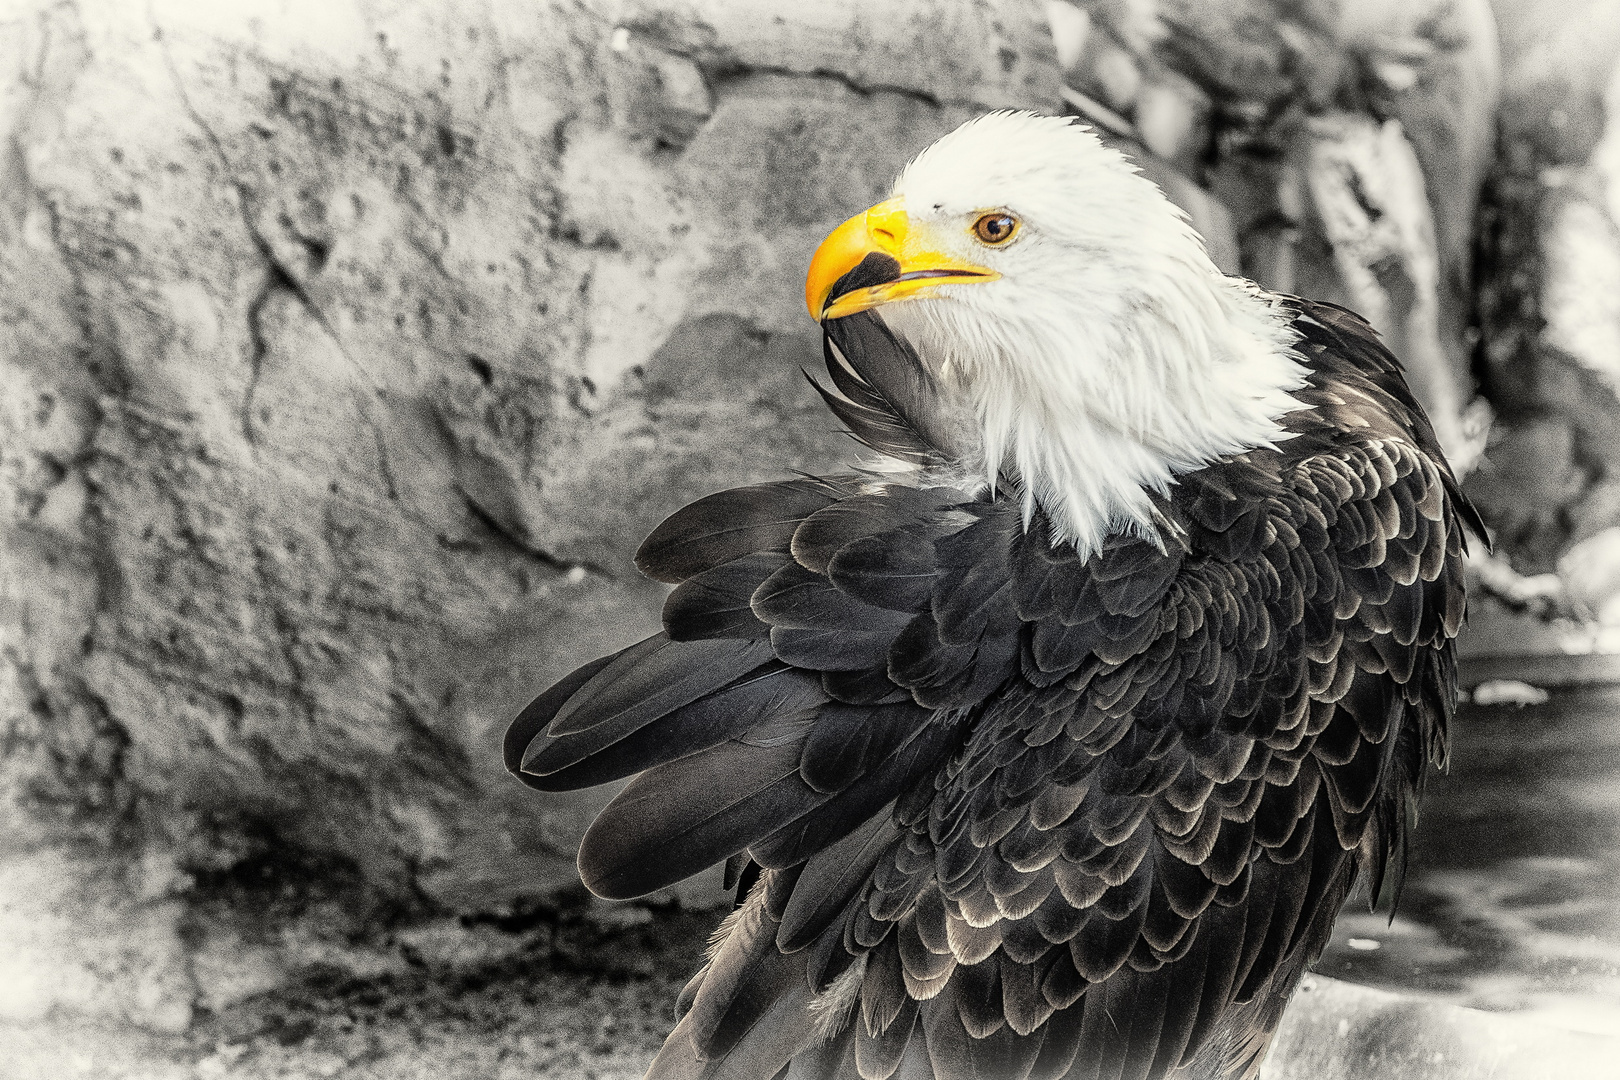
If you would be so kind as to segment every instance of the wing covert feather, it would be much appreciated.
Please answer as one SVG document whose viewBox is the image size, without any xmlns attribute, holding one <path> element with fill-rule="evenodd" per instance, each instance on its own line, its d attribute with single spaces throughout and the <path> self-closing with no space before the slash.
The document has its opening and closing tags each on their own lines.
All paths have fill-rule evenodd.
<svg viewBox="0 0 1620 1080">
<path fill-rule="evenodd" d="M 791 481 L 720 493 L 679 512 L 652 534 L 637 560 L 649 575 L 673 583 L 664 634 L 580 670 L 536 700 L 507 736 L 506 756 L 530 784 L 581 784 L 643 770 L 603 813 L 580 854 L 586 883 L 608 895 L 634 895 L 729 857 L 748 857 L 764 875 L 671 1042 L 669 1076 L 739 1076 L 794 1060 L 797 1075 L 1150 1079 L 1191 1064 L 1214 1075 L 1249 1069 L 1355 877 L 1398 883 L 1410 813 L 1428 763 L 1442 761 L 1455 681 L 1451 640 L 1462 621 L 1462 525 L 1477 525 L 1393 359 L 1359 318 L 1332 306 L 1289 300 L 1309 373 L 1287 439 L 1192 471 L 1154 499 L 1168 542 L 1116 534 L 1087 559 L 1055 542 L 1041 510 L 1026 515 L 1014 477 L 996 496 L 870 477 Z M 960 429 L 930 410 L 931 376 L 877 318 L 850 317 L 828 339 L 829 404 L 868 445 L 926 467 L 949 459 Z M 853 1018 L 822 1040 L 800 1014 L 813 993 L 843 994 Z"/>
</svg>

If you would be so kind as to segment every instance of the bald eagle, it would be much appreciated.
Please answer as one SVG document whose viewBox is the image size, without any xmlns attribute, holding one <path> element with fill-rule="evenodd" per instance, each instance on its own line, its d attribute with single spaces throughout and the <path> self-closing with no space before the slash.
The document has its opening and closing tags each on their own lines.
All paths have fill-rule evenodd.
<svg viewBox="0 0 1620 1080">
<path fill-rule="evenodd" d="M 1427 764 L 1442 765 L 1455 694 L 1454 638 L 1464 618 L 1462 522 L 1480 530 L 1395 359 L 1352 311 L 1264 290 L 1218 271 L 1184 216 L 1122 156 L 1065 118 L 1001 112 L 972 121 L 923 151 L 898 177 L 892 197 L 840 225 L 813 256 L 805 299 L 824 332 L 827 405 L 875 456 L 846 472 L 721 491 L 678 511 L 648 536 L 636 559 L 643 573 L 672 585 L 660 634 L 582 667 L 539 696 L 510 727 L 505 759 L 526 784 L 554 792 L 634 777 L 593 823 L 578 855 L 583 882 L 601 897 L 634 898 L 725 861 L 740 900 L 677 1006 L 680 1019 L 648 1075 L 663 1080 L 1253 1077 L 1301 972 L 1323 950 L 1338 908 L 1359 876 L 1374 899 L 1398 881 Z"/>
</svg>

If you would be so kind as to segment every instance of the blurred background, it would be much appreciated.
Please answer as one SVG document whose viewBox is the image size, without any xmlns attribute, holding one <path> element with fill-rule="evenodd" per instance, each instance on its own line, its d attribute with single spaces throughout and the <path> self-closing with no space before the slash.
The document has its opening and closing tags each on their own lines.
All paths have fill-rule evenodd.
<svg viewBox="0 0 1620 1080">
<path fill-rule="evenodd" d="M 914 152 L 976 113 L 1010 107 L 1079 114 L 1127 152 L 1191 215 L 1224 270 L 1362 311 L 1394 347 L 1496 538 L 1497 556 L 1475 558 L 1455 771 L 1432 793 L 1401 918 L 1347 916 L 1321 970 L 1402 996 L 1341 1001 L 1478 1033 L 1452 1007 L 1491 1010 L 1577 1041 L 1620 1030 L 1620 640 L 1620 0 L 523 0 L 2 1 L 0 20 L 0 1076 L 638 1076 L 724 898 L 709 877 L 635 905 L 591 903 L 576 885 L 572 848 L 607 791 L 545 797 L 518 786 L 499 765 L 501 731 L 528 698 L 575 665 L 652 632 L 664 590 L 633 572 L 631 552 L 663 515 L 714 489 L 842 463 L 852 450 L 797 371 L 819 361 L 819 338 L 800 301 L 808 255 L 832 225 L 878 199 Z M 1468 1076 L 1426 1043 L 1408 1073 L 1387 1062 L 1343 1076 Z M 1372 1061 L 1397 1043 L 1381 1036 L 1355 1051 Z"/>
</svg>

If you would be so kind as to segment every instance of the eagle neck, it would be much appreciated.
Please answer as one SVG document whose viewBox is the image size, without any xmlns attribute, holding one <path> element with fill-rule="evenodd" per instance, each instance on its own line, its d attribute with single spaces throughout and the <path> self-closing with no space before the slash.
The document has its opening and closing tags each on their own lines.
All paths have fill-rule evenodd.
<svg viewBox="0 0 1620 1080">
<path fill-rule="evenodd" d="M 1306 382 L 1288 313 L 1249 283 L 1221 275 L 1206 261 L 1154 279 L 1138 274 L 1135 290 L 1103 292 L 1065 304 L 1011 304 L 987 326 L 981 312 L 963 303 L 897 304 L 883 313 L 890 325 L 933 368 L 944 392 L 957 397 L 978 417 L 980 461 L 962 463 L 994 487 L 1001 474 L 1021 481 L 1027 521 L 1039 506 L 1053 523 L 1055 539 L 1072 543 L 1083 556 L 1097 550 L 1108 536 L 1127 532 L 1163 544 L 1154 496 L 1167 494 L 1179 476 L 1236 453 L 1288 438 L 1277 418 L 1300 407 L 1290 392 Z"/>
</svg>

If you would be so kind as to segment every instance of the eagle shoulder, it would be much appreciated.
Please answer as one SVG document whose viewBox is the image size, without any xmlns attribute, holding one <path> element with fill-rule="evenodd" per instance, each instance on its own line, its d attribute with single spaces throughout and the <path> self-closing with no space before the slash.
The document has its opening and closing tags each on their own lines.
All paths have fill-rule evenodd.
<svg viewBox="0 0 1620 1080">
<path fill-rule="evenodd" d="M 1428 761 L 1442 758 L 1454 684 L 1451 639 L 1462 621 L 1461 522 L 1468 512 L 1417 408 L 1370 330 L 1320 306 L 1302 307 L 1300 347 L 1310 373 L 1287 439 L 1189 471 L 1155 504 L 1167 541 L 1119 535 L 1082 557 L 1016 498 L 862 478 L 802 479 L 720 493 L 677 513 L 647 539 L 639 565 L 673 585 L 662 634 L 584 669 L 535 702 L 508 737 L 508 762 L 536 787 L 568 787 L 636 775 L 587 834 L 580 867 L 591 887 L 614 896 L 649 891 L 737 854 L 762 868 L 750 901 L 666 1052 L 719 1061 L 739 1052 L 765 1010 L 799 1016 L 807 994 L 824 996 L 803 1044 L 880 1073 L 921 1031 L 930 1051 L 989 1061 L 1112 1060 L 1122 1076 L 1147 1077 L 1212 1055 L 1241 1064 L 1264 1046 L 1278 1000 L 1319 949 L 1358 867 L 1377 893 L 1387 865 L 1400 866 L 1408 812 Z"/>
</svg>

